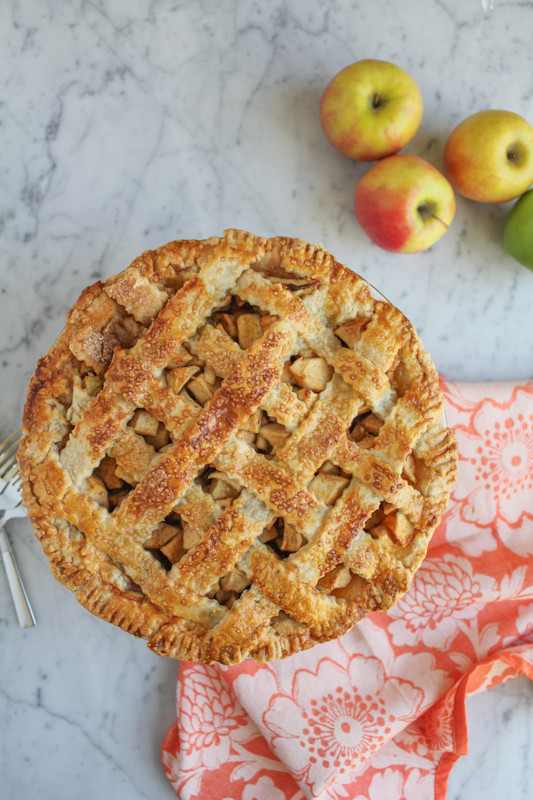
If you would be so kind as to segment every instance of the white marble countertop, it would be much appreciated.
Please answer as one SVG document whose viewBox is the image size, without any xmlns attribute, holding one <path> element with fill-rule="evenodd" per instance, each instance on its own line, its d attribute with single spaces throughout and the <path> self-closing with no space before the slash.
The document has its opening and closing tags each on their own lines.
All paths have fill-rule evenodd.
<svg viewBox="0 0 533 800">
<path fill-rule="evenodd" d="M 374 284 L 411 317 L 440 371 L 452 380 L 524 379 L 533 374 L 533 274 L 507 257 L 500 242 L 507 207 L 480 206 L 458 198 L 456 219 L 445 237 L 428 252 L 411 257 L 388 254 L 371 245 L 357 225 L 352 209 L 353 190 L 365 167 L 344 159 L 327 143 L 318 124 L 317 105 L 325 84 L 342 66 L 364 57 L 384 58 L 404 66 L 420 85 L 426 107 L 421 128 L 408 149 L 441 166 L 445 138 L 458 121 L 486 107 L 513 109 L 533 122 L 532 51 L 533 3 L 492 0 L 414 0 L 399 5 L 386 0 L 221 0 L 217 2 L 130 0 L 13 0 L 0 8 L 2 179 L 0 183 L 1 263 L 0 322 L 4 390 L 0 396 L 0 435 L 18 427 L 28 381 L 36 362 L 62 328 L 66 310 L 86 285 L 123 269 L 139 253 L 174 238 L 204 237 L 235 226 L 266 235 L 293 235 L 320 243 Z M 87 614 L 52 577 L 26 519 L 11 523 L 12 539 L 36 608 L 38 627 L 24 632 L 17 627 L 4 576 L 0 570 L 0 769 L 2 798 L 174 798 L 158 758 L 161 739 L 173 720 L 177 664 L 152 655 L 142 643 Z M 510 794 L 517 800 L 533 797 L 532 684 L 520 679 L 469 701 L 471 752 L 453 768 L 448 797 L 489 800 Z"/>
</svg>

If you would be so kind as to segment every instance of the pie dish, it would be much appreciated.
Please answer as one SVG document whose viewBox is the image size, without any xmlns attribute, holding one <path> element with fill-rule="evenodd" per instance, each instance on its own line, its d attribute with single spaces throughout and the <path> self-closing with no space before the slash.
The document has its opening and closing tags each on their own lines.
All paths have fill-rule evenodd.
<svg viewBox="0 0 533 800">
<path fill-rule="evenodd" d="M 65 330 L 38 364 L 28 390 L 19 455 L 25 505 L 55 577 L 92 613 L 146 640 L 154 652 L 179 659 L 230 664 L 249 658 L 264 661 L 289 655 L 342 635 L 369 613 L 389 608 L 407 590 L 447 503 L 457 463 L 455 441 L 443 422 L 443 401 L 435 368 L 408 319 L 390 303 L 374 297 L 367 283 L 320 247 L 289 237 L 268 239 L 231 229 L 219 238 L 175 241 L 140 256 L 121 273 L 87 288 L 68 313 Z"/>
</svg>

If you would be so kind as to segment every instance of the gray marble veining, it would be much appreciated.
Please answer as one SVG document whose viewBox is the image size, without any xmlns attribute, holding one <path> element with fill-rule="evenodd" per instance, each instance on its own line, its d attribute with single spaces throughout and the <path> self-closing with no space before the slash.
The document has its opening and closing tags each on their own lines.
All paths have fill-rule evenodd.
<svg viewBox="0 0 533 800">
<path fill-rule="evenodd" d="M 523 379 L 533 374 L 533 275 L 504 254 L 501 237 L 508 206 L 482 206 L 458 198 L 456 217 L 447 235 L 427 252 L 411 257 L 388 254 L 371 245 L 356 223 L 352 206 L 355 184 L 366 168 L 335 153 L 321 132 L 316 109 L 325 84 L 340 68 L 362 57 L 386 58 L 405 67 L 419 83 L 426 107 L 421 128 L 408 149 L 440 167 L 447 133 L 463 118 L 486 107 L 507 108 L 533 120 L 533 3 L 496 0 L 416 0 L 401 4 L 380 0 L 303 0 L 241 1 L 99 0 L 11 0 L 0 7 L 1 165 L 0 198 L 0 355 L 5 389 L 0 395 L 0 432 L 4 435 L 19 424 L 28 380 L 38 359 L 61 330 L 65 312 L 86 285 L 123 269 L 138 253 L 174 238 L 204 237 L 237 226 L 265 235 L 287 234 L 319 242 L 380 289 L 412 319 L 441 372 L 453 380 Z M 174 796 L 164 777 L 159 760 L 159 744 L 173 717 L 176 664 L 150 655 L 143 644 L 89 616 L 51 576 L 27 521 L 12 523 L 14 544 L 40 620 L 35 630 L 17 628 L 4 577 L 0 573 L 0 770 L 6 798 L 115 796 L 130 799 Z M 521 681 L 471 701 L 480 707 L 471 727 L 471 740 L 484 746 L 453 768 L 449 797 L 490 800 L 512 790 L 516 798 L 531 797 L 531 684 Z M 502 746 L 515 756 L 494 761 Z"/>
</svg>

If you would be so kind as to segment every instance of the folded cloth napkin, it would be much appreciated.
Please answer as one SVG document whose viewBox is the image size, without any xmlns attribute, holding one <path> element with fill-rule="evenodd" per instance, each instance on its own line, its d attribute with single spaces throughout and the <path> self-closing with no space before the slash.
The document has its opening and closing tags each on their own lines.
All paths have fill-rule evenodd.
<svg viewBox="0 0 533 800">
<path fill-rule="evenodd" d="M 341 639 L 266 665 L 249 662 L 230 667 L 181 663 L 177 691 L 177 720 L 163 741 L 162 754 L 166 775 L 181 800 L 302 800 L 309 797 L 324 800 L 382 800 L 397 797 L 413 800 L 445 799 L 448 774 L 457 757 L 467 752 L 466 697 L 524 673 L 533 679 L 533 384 L 455 384 L 442 381 L 449 425 L 454 429 L 459 451 L 459 475 L 448 510 L 432 539 L 426 560 L 416 574 L 409 592 L 389 611 L 370 615 Z"/>
</svg>

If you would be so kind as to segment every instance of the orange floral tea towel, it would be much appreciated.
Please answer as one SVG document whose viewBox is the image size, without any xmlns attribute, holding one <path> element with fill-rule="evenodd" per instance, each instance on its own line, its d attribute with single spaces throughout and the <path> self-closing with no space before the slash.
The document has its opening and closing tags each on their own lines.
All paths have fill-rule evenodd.
<svg viewBox="0 0 533 800">
<path fill-rule="evenodd" d="M 369 616 L 341 639 L 266 665 L 249 662 L 231 667 L 181 663 L 177 691 L 177 720 L 163 741 L 162 754 L 165 771 L 180 800 L 387 800 L 396 796 L 408 800 L 445 799 L 448 774 L 455 760 L 467 751 L 466 697 L 524 673 L 533 679 L 533 384 L 455 384 L 443 382 L 449 425 L 454 429 L 459 451 L 459 475 L 448 510 L 433 538 L 426 559 L 415 576 L 409 592 L 389 611 Z"/>
</svg>

